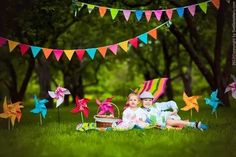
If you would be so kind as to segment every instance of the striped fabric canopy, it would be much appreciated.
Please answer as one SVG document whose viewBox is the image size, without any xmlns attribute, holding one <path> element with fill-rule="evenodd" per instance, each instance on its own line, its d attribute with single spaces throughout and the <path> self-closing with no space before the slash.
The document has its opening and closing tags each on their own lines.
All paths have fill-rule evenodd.
<svg viewBox="0 0 236 157">
<path fill-rule="evenodd" d="M 135 93 L 138 93 L 140 95 L 142 92 L 147 91 L 151 92 L 154 97 L 153 102 L 156 102 L 159 97 L 163 94 L 164 94 L 166 85 L 168 78 L 157 78 L 155 79 L 146 81 L 142 84 L 135 90 Z"/>
</svg>

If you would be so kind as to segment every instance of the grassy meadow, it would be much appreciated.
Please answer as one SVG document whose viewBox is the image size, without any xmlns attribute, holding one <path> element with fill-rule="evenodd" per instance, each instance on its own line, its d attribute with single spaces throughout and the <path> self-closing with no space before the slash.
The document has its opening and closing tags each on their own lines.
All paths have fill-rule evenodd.
<svg viewBox="0 0 236 157">
<path fill-rule="evenodd" d="M 62 107 L 61 112 L 61 124 L 57 124 L 57 109 L 50 109 L 46 118 L 43 122 L 43 126 L 39 126 L 39 115 L 35 115 L 29 112 L 32 107 L 26 106 L 23 110 L 23 114 L 21 122 L 15 124 L 15 128 L 10 131 L 7 128 L 7 120 L 3 119 L 0 120 L 0 157 L 25 157 L 32 156 L 37 157 L 48 156 L 67 157 L 77 156 L 81 157 L 86 156 L 112 156 L 116 157 L 143 156 L 180 156 L 184 157 L 205 156 L 220 157 L 225 156 L 229 157 L 236 156 L 236 152 L 234 151 L 236 144 L 235 129 L 236 131 L 236 106 L 234 105 L 230 108 L 220 107 L 218 111 L 218 118 L 216 119 L 211 113 L 210 107 L 204 105 L 200 107 L 200 113 L 193 112 L 193 119 L 198 121 L 200 120 L 209 125 L 209 130 L 203 132 L 196 129 L 185 128 L 182 130 L 160 130 L 156 129 L 144 130 L 134 130 L 122 132 L 115 132 L 111 131 L 103 132 L 94 131 L 82 132 L 77 132 L 75 129 L 76 125 L 80 120 L 80 114 L 74 115 L 69 111 L 74 107 Z M 88 122 L 93 122 L 93 116 L 96 112 L 96 103 L 90 103 L 89 106 L 91 110 L 89 118 L 85 120 Z M 180 111 L 179 114 L 184 119 L 190 119 L 190 112 L 186 112 Z"/>
</svg>

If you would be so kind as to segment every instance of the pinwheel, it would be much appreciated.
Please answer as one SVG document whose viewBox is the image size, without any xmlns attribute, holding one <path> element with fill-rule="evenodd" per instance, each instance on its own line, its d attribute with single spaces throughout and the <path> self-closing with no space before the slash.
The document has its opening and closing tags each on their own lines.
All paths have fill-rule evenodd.
<svg viewBox="0 0 236 157">
<path fill-rule="evenodd" d="M 181 110 L 186 111 L 190 110 L 191 108 L 190 116 L 191 114 L 191 119 L 192 117 L 192 110 L 194 107 L 196 111 L 199 112 L 199 106 L 197 100 L 200 96 L 194 96 L 188 97 L 186 93 L 184 91 L 183 95 L 183 99 L 186 105 L 186 107 L 185 105 L 182 109 L 181 107 Z"/>
<path fill-rule="evenodd" d="M 226 87 L 225 92 L 226 93 L 230 91 L 232 92 L 232 96 L 235 100 L 236 98 L 236 80 L 235 76 L 231 75 L 232 79 L 233 77 L 234 82 L 231 83 Z"/>
<path fill-rule="evenodd" d="M 155 79 L 146 81 L 142 84 L 138 87 L 140 88 L 135 89 L 135 93 L 140 94 L 144 92 L 144 91 L 148 91 L 151 92 L 154 97 L 153 102 L 153 103 L 156 102 L 157 99 L 163 94 L 164 94 L 166 85 L 168 78 L 157 78 Z"/>
<path fill-rule="evenodd" d="M 63 103 L 64 99 L 65 94 L 66 95 L 70 95 L 70 91 L 67 89 L 59 86 L 55 91 L 56 92 L 50 91 L 48 91 L 49 94 L 51 98 L 56 99 L 57 101 L 56 108 L 58 108 L 58 121 L 60 124 L 60 110 L 59 106 Z"/>
<path fill-rule="evenodd" d="M 76 96 L 76 101 L 75 99 L 76 105 L 76 107 L 70 111 L 73 113 L 76 113 L 81 112 L 81 117 L 82 123 L 84 123 L 83 114 L 87 119 L 89 112 L 89 107 L 88 109 L 87 104 L 90 100 L 86 98 L 80 99 L 79 100 L 78 96 Z"/>
<path fill-rule="evenodd" d="M 111 105 L 112 97 L 106 99 L 102 102 L 101 102 L 97 99 L 96 98 L 96 102 L 99 106 L 99 110 L 98 115 L 106 115 L 104 114 L 109 113 L 113 115 L 114 115 L 114 108 L 112 104 Z"/>
<path fill-rule="evenodd" d="M 215 113 L 216 119 L 217 117 L 217 111 L 216 111 L 218 107 L 219 104 L 223 104 L 222 101 L 221 102 L 217 96 L 218 92 L 218 88 L 217 90 L 212 92 L 210 96 L 210 98 L 205 98 L 205 103 L 211 106 L 212 108 L 212 113 Z"/>
<path fill-rule="evenodd" d="M 39 113 L 40 119 L 40 125 L 42 125 L 42 117 L 45 119 L 47 113 L 47 109 L 45 105 L 48 101 L 47 99 L 43 99 L 39 100 L 35 94 L 34 99 L 35 108 L 30 111 L 31 112 L 36 114 Z"/>
<path fill-rule="evenodd" d="M 71 94 L 69 90 L 65 88 L 61 87 L 56 87 L 58 88 L 54 91 L 56 92 L 50 91 L 48 91 L 49 94 L 51 98 L 58 100 L 57 101 L 56 108 L 60 106 L 63 102 L 64 100 L 64 96 L 66 95 L 70 95 Z"/>
<path fill-rule="evenodd" d="M 19 102 L 7 104 L 7 100 L 6 97 L 5 97 L 3 105 L 3 113 L 0 114 L 0 117 L 3 118 L 7 119 L 7 117 L 9 121 L 8 122 L 8 128 L 10 131 L 10 122 L 11 122 L 13 129 L 14 127 L 16 118 L 18 121 L 19 122 L 20 122 L 22 114 L 21 112 L 21 108 L 23 108 L 22 104 L 21 106 L 22 102 Z"/>
</svg>

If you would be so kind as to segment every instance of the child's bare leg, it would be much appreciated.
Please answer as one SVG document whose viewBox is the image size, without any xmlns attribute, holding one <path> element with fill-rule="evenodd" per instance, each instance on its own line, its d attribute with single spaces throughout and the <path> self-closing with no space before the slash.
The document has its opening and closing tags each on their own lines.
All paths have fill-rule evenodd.
<svg viewBox="0 0 236 157">
<path fill-rule="evenodd" d="M 180 120 L 176 120 L 168 119 L 166 122 L 167 125 L 177 127 L 183 127 L 189 124 L 189 122 L 187 121 Z"/>
</svg>

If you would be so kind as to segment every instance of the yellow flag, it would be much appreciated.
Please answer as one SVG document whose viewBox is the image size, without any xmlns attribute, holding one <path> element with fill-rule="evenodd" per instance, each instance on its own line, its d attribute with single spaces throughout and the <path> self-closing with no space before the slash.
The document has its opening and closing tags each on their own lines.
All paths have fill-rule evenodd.
<svg viewBox="0 0 236 157">
<path fill-rule="evenodd" d="M 128 51 L 128 41 L 124 41 L 120 43 L 119 42 L 119 46 L 126 52 Z"/>
<path fill-rule="evenodd" d="M 74 50 L 64 50 L 65 54 L 70 61 L 74 53 Z"/>
<path fill-rule="evenodd" d="M 9 47 L 9 51 L 12 52 L 17 45 L 19 45 L 19 42 L 15 42 L 15 41 L 8 40 Z"/>
</svg>

